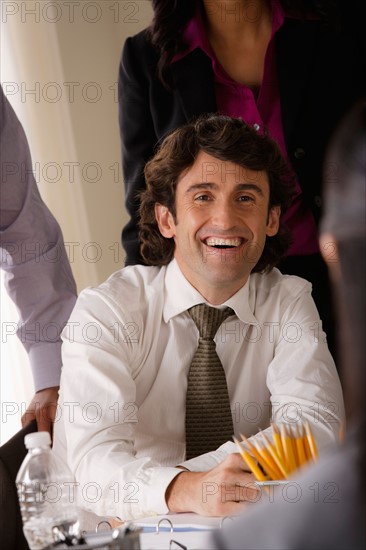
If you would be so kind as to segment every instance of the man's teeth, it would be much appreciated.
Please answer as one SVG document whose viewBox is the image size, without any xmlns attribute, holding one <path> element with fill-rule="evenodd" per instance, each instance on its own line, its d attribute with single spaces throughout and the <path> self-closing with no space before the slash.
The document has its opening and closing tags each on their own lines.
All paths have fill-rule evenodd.
<svg viewBox="0 0 366 550">
<path fill-rule="evenodd" d="M 209 238 L 207 239 L 206 240 L 206 245 L 209 246 L 237 247 L 238 246 L 242 243 L 242 239 L 240 238 Z"/>
</svg>

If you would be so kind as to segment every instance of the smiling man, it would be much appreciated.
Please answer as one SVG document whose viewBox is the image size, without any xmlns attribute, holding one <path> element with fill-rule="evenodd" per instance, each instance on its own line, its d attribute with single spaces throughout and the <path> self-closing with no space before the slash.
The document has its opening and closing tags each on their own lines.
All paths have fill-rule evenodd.
<svg viewBox="0 0 366 550">
<path fill-rule="evenodd" d="M 141 197 L 141 251 L 147 265 L 126 267 L 113 275 L 100 287 L 82 292 L 64 335 L 64 361 L 59 402 L 62 408 L 55 436 L 55 451 L 66 457 L 79 485 L 79 504 L 101 515 L 118 516 L 123 520 L 158 513 L 192 511 L 206 515 L 225 515 L 239 512 L 245 501 L 258 498 L 252 475 L 245 471 L 244 464 L 230 440 L 233 434 L 258 439 L 258 430 L 268 428 L 271 420 L 292 425 L 305 421 L 310 422 L 320 450 L 336 438 L 344 413 L 340 384 L 311 295 L 311 285 L 300 278 L 282 275 L 274 266 L 284 254 L 290 239 L 280 220 L 294 193 L 289 170 L 275 143 L 238 119 L 212 115 L 180 128 L 166 138 L 145 169 L 147 187 Z M 95 484 L 93 498 L 89 496 L 90 484 Z"/>
</svg>

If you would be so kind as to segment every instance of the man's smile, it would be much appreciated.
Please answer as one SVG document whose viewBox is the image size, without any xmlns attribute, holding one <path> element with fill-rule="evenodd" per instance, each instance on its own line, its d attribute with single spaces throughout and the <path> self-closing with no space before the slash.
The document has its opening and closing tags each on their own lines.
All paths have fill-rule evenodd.
<svg viewBox="0 0 366 550">
<path fill-rule="evenodd" d="M 235 248 L 240 247 L 246 240 L 241 237 L 232 237 L 228 238 L 218 237 L 209 237 L 205 239 L 204 238 L 203 242 L 206 246 L 213 247 L 218 249 L 222 249 Z"/>
</svg>

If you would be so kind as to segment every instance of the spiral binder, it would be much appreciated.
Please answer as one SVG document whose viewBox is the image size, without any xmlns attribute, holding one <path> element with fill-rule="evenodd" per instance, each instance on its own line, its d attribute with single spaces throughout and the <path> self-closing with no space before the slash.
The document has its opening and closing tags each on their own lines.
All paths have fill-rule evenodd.
<svg viewBox="0 0 366 550">
<path fill-rule="evenodd" d="M 200 548 L 209 549 L 207 536 L 215 529 L 221 528 L 225 520 L 233 519 L 231 517 L 219 518 L 205 518 L 191 514 L 171 514 L 167 516 L 156 516 L 152 518 L 145 518 L 153 521 L 142 526 L 139 522 L 129 523 L 113 529 L 108 521 L 102 520 L 96 526 L 96 532 L 89 531 L 83 533 L 84 542 L 71 546 L 61 542 L 49 546 L 46 550 L 136 550 L 155 549 L 162 550 L 166 549 L 173 550 L 188 550 Z M 107 526 L 111 529 L 101 532 L 97 530 Z"/>
<path fill-rule="evenodd" d="M 64 543 L 57 543 L 47 548 L 47 550 L 62 550 L 66 549 L 79 550 L 140 550 L 140 534 L 143 530 L 131 524 L 128 524 L 120 528 L 107 531 L 92 533 L 94 532 L 86 533 L 84 535 L 84 542 L 80 544 L 70 546 Z"/>
</svg>

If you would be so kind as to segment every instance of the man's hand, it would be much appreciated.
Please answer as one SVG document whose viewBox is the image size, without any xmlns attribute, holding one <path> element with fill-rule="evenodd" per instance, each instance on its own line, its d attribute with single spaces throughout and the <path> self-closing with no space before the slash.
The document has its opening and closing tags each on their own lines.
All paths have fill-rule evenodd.
<svg viewBox="0 0 366 550">
<path fill-rule="evenodd" d="M 38 431 L 48 431 L 52 438 L 52 428 L 56 413 L 59 386 L 56 387 L 52 387 L 41 390 L 35 394 L 26 411 L 21 418 L 22 427 L 24 427 L 35 418 L 37 422 Z"/>
<path fill-rule="evenodd" d="M 230 455 L 220 464 L 208 472 L 181 472 L 169 485 L 166 494 L 166 500 L 169 510 L 174 513 L 183 512 L 193 512 L 206 516 L 219 516 L 234 515 L 240 513 L 245 505 L 245 501 L 255 502 L 259 496 L 259 491 L 256 486 L 254 476 L 246 471 L 241 454 L 235 453 Z"/>
</svg>

